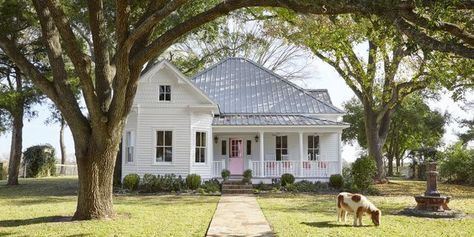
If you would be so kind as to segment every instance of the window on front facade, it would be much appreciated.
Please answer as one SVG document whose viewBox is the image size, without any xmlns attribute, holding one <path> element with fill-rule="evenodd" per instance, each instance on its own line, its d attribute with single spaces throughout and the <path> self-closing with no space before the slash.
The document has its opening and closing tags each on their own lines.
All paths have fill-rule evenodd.
<svg viewBox="0 0 474 237">
<path fill-rule="evenodd" d="M 222 140 L 221 147 L 221 155 L 226 155 L 227 153 L 227 142 L 226 140 Z"/>
<path fill-rule="evenodd" d="M 308 135 L 308 160 L 318 160 L 319 158 L 319 136 L 314 135 L 310 135 L 309 137 Z"/>
<path fill-rule="evenodd" d="M 251 155 L 251 142 L 252 144 L 251 140 L 247 140 L 246 143 L 246 155 Z"/>
<path fill-rule="evenodd" d="M 196 136 L 195 155 L 195 162 L 198 163 L 203 163 L 205 162 L 206 150 L 206 133 L 204 132 L 196 132 Z"/>
<path fill-rule="evenodd" d="M 125 138 L 126 154 L 126 160 L 128 163 L 133 162 L 134 156 L 134 150 L 133 141 L 132 132 L 127 130 Z"/>
<path fill-rule="evenodd" d="M 157 138 L 156 141 L 156 152 L 155 161 L 158 162 L 172 162 L 172 131 L 157 131 L 156 134 Z"/>
<path fill-rule="evenodd" d="M 171 101 L 171 86 L 167 85 L 161 85 L 159 91 L 159 101 Z"/>
<path fill-rule="evenodd" d="M 276 136 L 276 160 L 279 161 L 283 160 L 282 158 L 287 156 L 288 154 L 288 140 L 287 136 Z"/>
</svg>

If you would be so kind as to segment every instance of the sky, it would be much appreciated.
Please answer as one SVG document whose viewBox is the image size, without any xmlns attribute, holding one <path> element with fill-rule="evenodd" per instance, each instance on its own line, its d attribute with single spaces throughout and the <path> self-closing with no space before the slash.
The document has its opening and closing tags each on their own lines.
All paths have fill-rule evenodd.
<svg viewBox="0 0 474 237">
<path fill-rule="evenodd" d="M 353 97 L 354 95 L 350 88 L 346 85 L 343 79 L 339 77 L 336 71 L 329 65 L 316 58 L 308 58 L 309 62 L 307 68 L 308 77 L 303 81 L 294 82 L 305 88 L 322 89 L 328 89 L 332 101 L 337 107 L 342 108 L 342 104 Z M 25 121 L 23 140 L 23 150 L 30 146 L 49 143 L 56 148 L 58 155 L 59 151 L 59 124 L 46 125 L 45 121 L 50 115 L 47 105 L 40 105 L 33 108 L 38 111 L 38 116 L 30 121 Z M 473 115 L 463 110 L 460 104 L 453 101 L 448 94 L 444 94 L 439 101 L 429 101 L 430 108 L 443 112 L 447 111 L 452 115 L 453 120 L 446 128 L 446 133 L 443 138 L 444 144 L 451 144 L 457 140 L 456 133 L 463 131 L 455 120 L 464 118 L 468 119 L 472 119 Z M 11 133 L 0 134 L 0 160 L 8 160 L 10 147 Z M 342 156 L 347 161 L 352 162 L 359 156 L 361 149 L 356 145 L 344 144 Z M 66 147 L 69 159 L 74 158 L 74 143 L 69 129 L 66 129 L 65 138 Z M 469 101 L 474 101 L 474 92 L 468 95 Z"/>
</svg>

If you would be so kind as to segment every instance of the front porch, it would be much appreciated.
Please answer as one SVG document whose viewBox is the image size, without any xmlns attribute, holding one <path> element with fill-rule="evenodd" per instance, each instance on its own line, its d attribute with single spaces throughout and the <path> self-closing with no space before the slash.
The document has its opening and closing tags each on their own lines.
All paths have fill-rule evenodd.
<svg viewBox="0 0 474 237">
<path fill-rule="evenodd" d="M 222 169 L 229 169 L 233 175 L 241 175 L 244 170 L 251 168 L 254 180 L 260 180 L 265 182 L 269 182 L 274 178 L 280 178 L 282 174 L 289 173 L 294 175 L 296 179 L 300 180 L 304 179 L 316 181 L 316 180 L 327 181 L 332 174 L 341 174 L 342 170 L 341 153 L 341 147 L 340 143 L 341 135 L 340 129 L 309 127 L 299 128 L 295 127 L 275 128 L 213 128 L 213 147 L 212 176 L 216 178 L 220 178 Z"/>
</svg>

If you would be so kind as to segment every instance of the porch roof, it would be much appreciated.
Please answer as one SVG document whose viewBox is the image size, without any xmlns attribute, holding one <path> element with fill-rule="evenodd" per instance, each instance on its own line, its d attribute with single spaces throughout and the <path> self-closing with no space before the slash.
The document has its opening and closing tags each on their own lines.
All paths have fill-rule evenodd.
<svg viewBox="0 0 474 237">
<path fill-rule="evenodd" d="M 230 115 L 218 116 L 214 117 L 212 125 L 217 126 L 344 126 L 348 124 L 342 122 L 338 122 L 326 120 L 310 116 L 304 115 L 259 115 L 251 114 L 249 115 Z"/>
</svg>

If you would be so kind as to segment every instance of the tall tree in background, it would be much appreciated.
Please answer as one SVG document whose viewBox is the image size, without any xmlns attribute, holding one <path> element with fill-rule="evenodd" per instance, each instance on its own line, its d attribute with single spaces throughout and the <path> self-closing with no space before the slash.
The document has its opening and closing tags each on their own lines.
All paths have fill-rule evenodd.
<svg viewBox="0 0 474 237">
<path fill-rule="evenodd" d="M 2 120 L 7 122 L 12 134 L 8 172 L 8 185 L 17 185 L 22 154 L 23 126 L 23 119 L 34 117 L 35 113 L 31 108 L 33 104 L 40 102 L 41 97 L 29 79 L 27 74 L 16 64 L 7 55 L 4 50 L 0 50 L 0 107 Z M 23 32 L 28 26 L 30 14 L 19 15 L 11 10 L 21 7 L 21 3 L 15 1 L 0 3 L 0 14 L 2 18 L 0 25 L 2 32 L 8 32 L 11 36 L 18 39 L 17 45 L 17 49 L 30 59 L 33 63 L 37 64 L 42 56 L 41 50 L 36 41 L 27 39 L 29 37 L 35 38 L 34 32 Z"/>
<path fill-rule="evenodd" d="M 74 219 L 86 219 L 109 218 L 114 216 L 112 197 L 112 178 L 115 161 L 125 120 L 131 109 L 142 69 L 148 61 L 162 54 L 174 43 L 191 32 L 208 23 L 237 9 L 256 6 L 289 8 L 295 11 L 310 14 L 338 14 L 358 12 L 373 13 L 397 12 L 403 10 L 414 10 L 420 7 L 435 7 L 432 1 L 413 2 L 401 1 L 316 1 L 310 2 L 301 0 L 237 0 L 217 1 L 197 0 L 193 1 L 179 0 L 168 1 L 158 0 L 127 1 L 123 0 L 110 1 L 94 0 L 85 1 L 33 0 L 33 6 L 28 2 L 8 0 L 9 3 L 17 4 L 16 8 L 9 8 L 10 12 L 20 15 L 26 15 L 32 9 L 34 17 L 25 32 L 41 32 L 33 37 L 42 40 L 47 52 L 48 70 L 33 63 L 31 59 L 20 50 L 18 39 L 8 31 L 0 31 L 0 47 L 16 65 L 35 85 L 55 103 L 69 125 L 74 139 L 79 179 L 78 201 Z M 66 65 L 69 59 L 80 82 L 80 89 L 86 105 L 86 114 L 82 111 L 69 83 L 70 75 L 66 69 Z M 462 45 L 454 45 L 447 41 L 439 44 L 453 46 L 447 49 L 441 47 L 440 50 L 452 52 L 467 57 L 474 58 L 474 50 Z M 474 5 L 471 1 L 459 1 L 449 5 L 455 9 L 472 9 Z M 1 21 L 12 24 L 2 17 Z M 429 39 L 435 39 L 430 36 L 425 36 Z"/>
<path fill-rule="evenodd" d="M 435 81 L 431 71 L 441 70 L 443 66 L 448 66 L 449 60 L 439 62 L 440 58 L 431 52 L 419 47 L 412 42 L 399 35 L 395 29 L 388 25 L 378 17 L 374 16 L 363 18 L 357 15 L 336 16 L 332 17 L 320 16 L 299 16 L 282 9 L 279 13 L 285 24 L 271 22 L 268 26 L 269 32 L 285 37 L 295 43 L 308 48 L 319 58 L 333 67 L 349 86 L 363 106 L 364 129 L 368 152 L 369 156 L 376 160 L 377 168 L 377 179 L 382 181 L 385 177 L 383 157 L 383 151 L 394 113 L 401 104 L 406 96 L 433 85 Z"/>
<path fill-rule="evenodd" d="M 166 58 L 171 61 L 187 75 L 192 75 L 205 68 L 229 57 L 242 57 L 250 59 L 289 80 L 296 79 L 301 79 L 305 77 L 304 70 L 306 66 L 307 58 L 307 52 L 300 47 L 286 43 L 284 40 L 275 38 L 263 32 L 261 24 L 254 19 L 245 11 L 239 11 L 239 14 L 234 14 L 226 20 L 215 26 L 213 31 L 199 31 L 187 36 L 185 40 L 170 47 L 165 55 Z"/>
<path fill-rule="evenodd" d="M 32 110 L 31 106 L 41 100 L 41 98 L 33 87 L 31 83 L 23 78 L 24 76 L 20 70 L 2 55 L 0 56 L 4 60 L 0 60 L 0 106 L 1 114 L 5 115 L 4 119 L 8 121 L 12 134 L 8 172 L 8 178 L 7 185 L 17 185 L 18 181 L 20 165 L 22 155 L 23 127 L 23 123 L 25 116 L 28 118 L 35 116 L 35 111 Z"/>
<path fill-rule="evenodd" d="M 448 120 L 448 115 L 443 115 L 436 111 L 432 111 L 420 95 L 409 95 L 394 113 L 388 134 L 388 138 L 383 149 L 384 154 L 388 161 L 388 175 L 394 175 L 393 164 L 394 158 L 396 163 L 396 172 L 399 171 L 400 164 L 406 151 L 412 150 L 425 147 L 437 147 L 440 143 L 445 131 L 444 126 Z M 356 141 L 362 148 L 367 149 L 367 141 L 364 123 L 364 107 L 357 98 L 354 98 L 344 104 L 344 108 L 347 113 L 343 118 L 344 121 L 349 123 L 350 127 L 344 130 L 342 136 L 343 141 L 348 142 Z"/>
<path fill-rule="evenodd" d="M 49 107 L 51 114 L 49 118 L 44 122 L 47 124 L 59 124 L 60 126 L 59 136 L 59 140 L 61 159 L 61 165 L 60 174 L 65 176 L 66 172 L 66 168 L 64 165 L 66 164 L 67 158 L 66 146 L 64 140 L 64 133 L 67 126 L 67 124 L 64 118 L 61 113 L 54 104 L 50 104 Z"/>
</svg>

